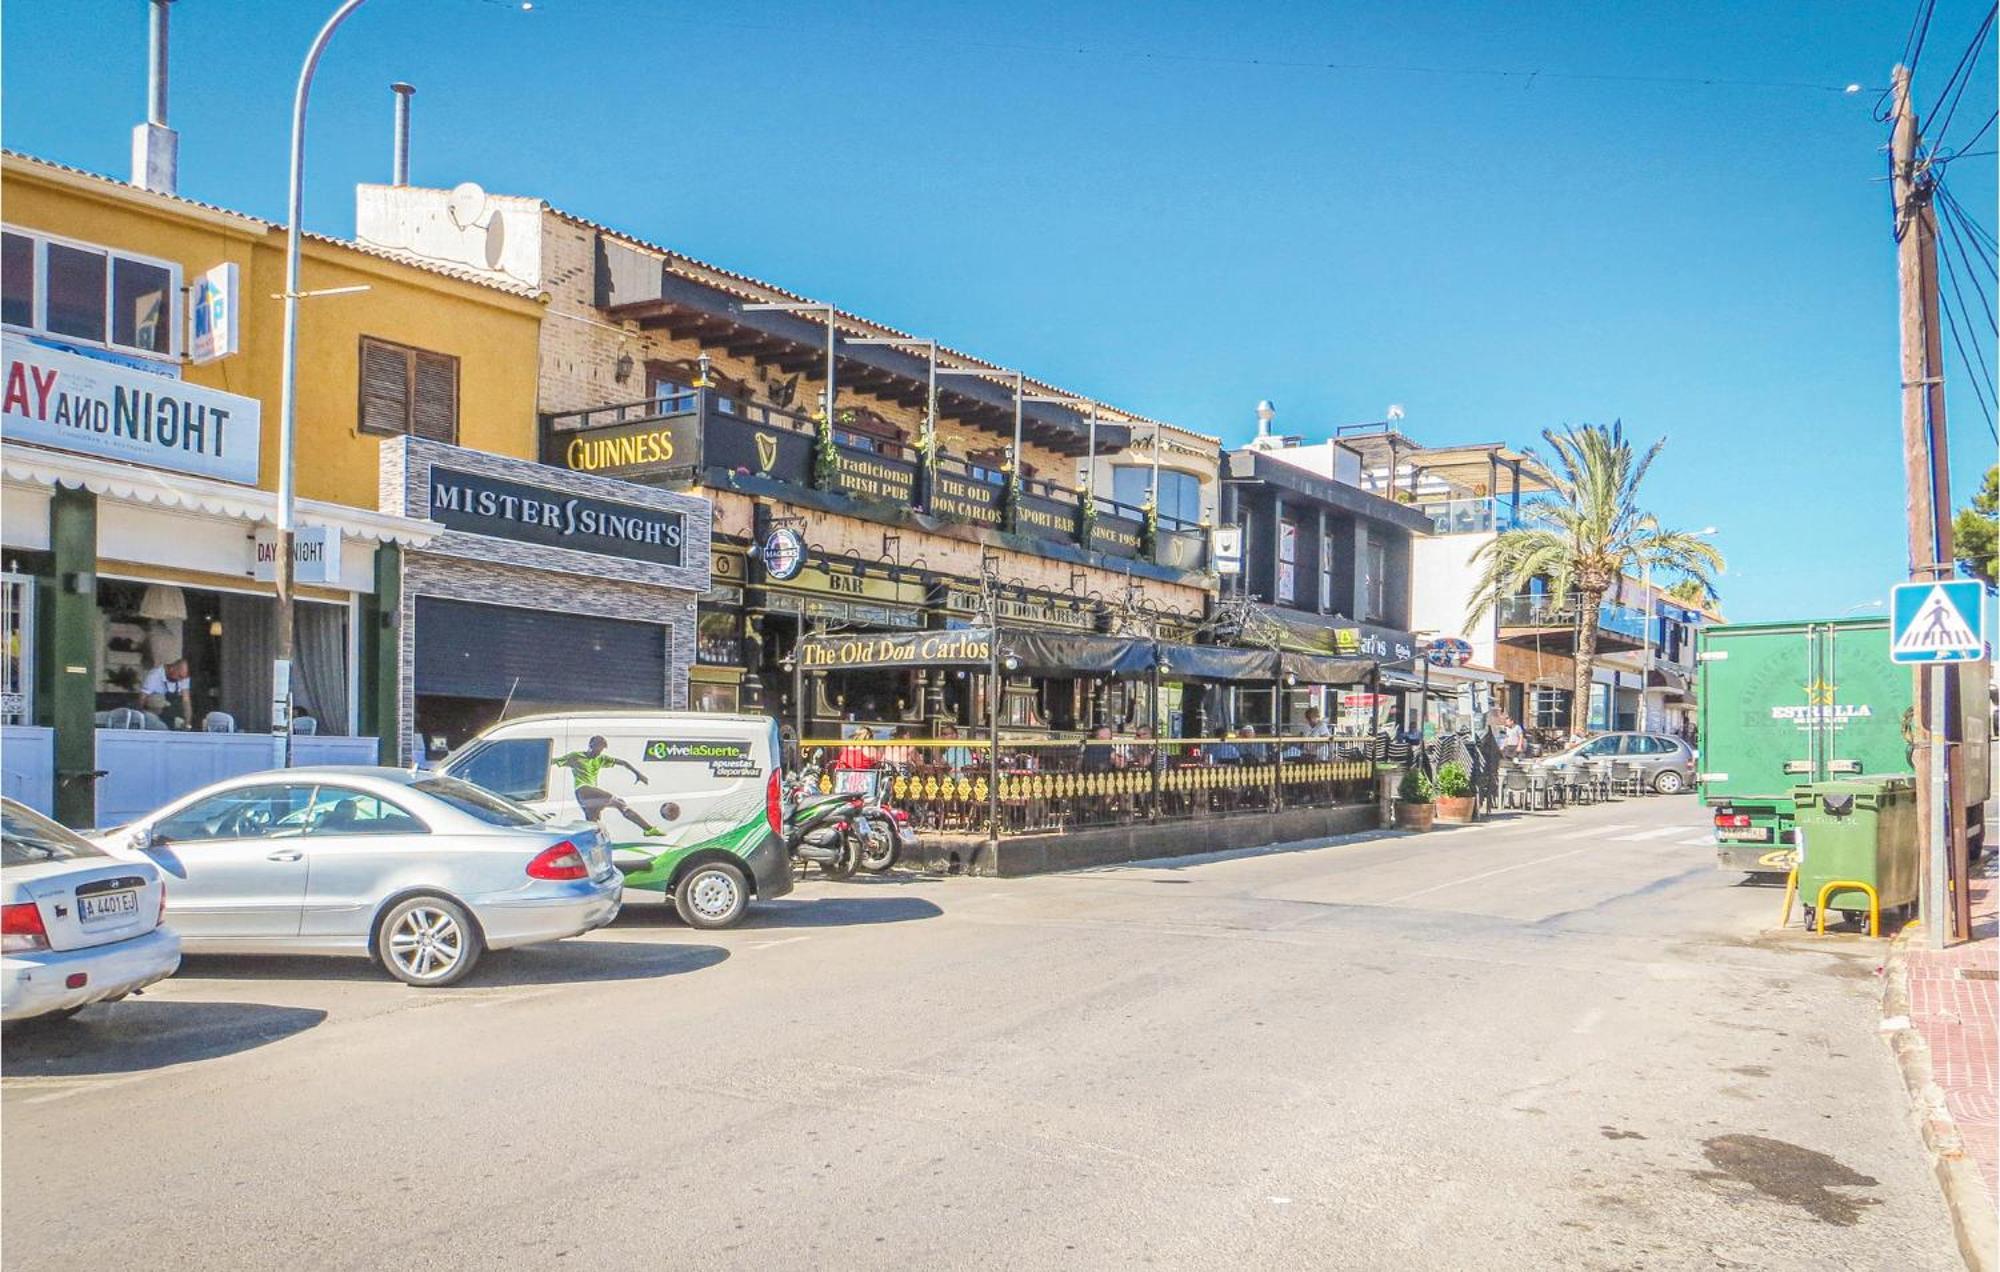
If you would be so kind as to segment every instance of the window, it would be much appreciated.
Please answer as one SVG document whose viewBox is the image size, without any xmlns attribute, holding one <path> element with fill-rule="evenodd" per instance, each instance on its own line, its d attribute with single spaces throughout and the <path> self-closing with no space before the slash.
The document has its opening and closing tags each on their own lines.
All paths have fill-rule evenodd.
<svg viewBox="0 0 2000 1272">
<path fill-rule="evenodd" d="M 235 788 L 198 801 L 154 824 L 152 833 L 155 844 L 189 843 L 209 840 L 297 836 L 303 833 L 315 786 L 308 784 L 271 784 Z"/>
<path fill-rule="evenodd" d="M 472 751 L 465 760 L 452 766 L 451 776 L 513 800 L 536 801 L 546 798 L 551 762 L 552 744 L 549 738 L 515 738 L 483 743 Z"/>
<path fill-rule="evenodd" d="M 1296 523 L 1289 521 L 1280 521 L 1278 528 L 1277 554 L 1278 558 L 1277 602 L 1291 604 L 1296 598 L 1296 564 L 1298 529 Z"/>
<path fill-rule="evenodd" d="M 491 825 L 506 827 L 528 827 L 542 824 L 532 811 L 494 793 L 450 776 L 436 776 L 412 783 L 412 789 L 428 795 L 475 819 Z M 541 740 L 546 755 L 547 740 Z M 542 772 L 547 771 L 545 761 Z"/>
<path fill-rule="evenodd" d="M 0 242 L 0 290 L 5 293 L 0 318 L 6 325 L 82 344 L 96 345 L 162 359 L 178 357 L 179 268 L 171 263 L 18 230 L 7 230 Z"/>
<path fill-rule="evenodd" d="M 459 360 L 453 356 L 416 349 L 364 336 L 360 346 L 360 432 L 384 435 L 407 435 L 448 443 L 457 442 Z"/>
<path fill-rule="evenodd" d="M 1176 523 L 1190 527 L 1197 525 L 1201 517 L 1201 484 L 1194 474 L 1163 468 L 1159 472 L 1159 517 L 1172 528 Z M 1151 489 L 1152 471 L 1150 465 L 1129 464 L 1113 467 L 1113 496 L 1118 503 L 1137 508 L 1143 506 Z"/>
<path fill-rule="evenodd" d="M 347 788 L 320 786 L 305 817 L 309 835 L 426 834 L 428 829 L 420 820 L 405 810 L 373 794 Z"/>
<path fill-rule="evenodd" d="M 1386 616 L 1388 571 L 1387 545 L 1371 540 L 1367 546 L 1366 558 L 1367 568 L 1364 621 L 1380 621 Z"/>
<path fill-rule="evenodd" d="M 18 805 L 7 805 L 0 814 L 0 862 L 9 868 L 45 861 L 67 861 L 109 856 L 76 833 Z"/>
<path fill-rule="evenodd" d="M 1536 689 L 1533 693 L 1533 726 L 1539 729 L 1566 729 L 1569 723 L 1571 691 L 1555 689 Z"/>
<path fill-rule="evenodd" d="M 739 622 L 735 613 L 725 610 L 701 607 L 697 620 L 697 661 L 703 664 L 729 666 L 741 665 L 742 657 Z"/>
<path fill-rule="evenodd" d="M 10 326 L 34 327 L 36 284 L 34 239 L 7 231 L 0 239 L 0 321 Z"/>
</svg>

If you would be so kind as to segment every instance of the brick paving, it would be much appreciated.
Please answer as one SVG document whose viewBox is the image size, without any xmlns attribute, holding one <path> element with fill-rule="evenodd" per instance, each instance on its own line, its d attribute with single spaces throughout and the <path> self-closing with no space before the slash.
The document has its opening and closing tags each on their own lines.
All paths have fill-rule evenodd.
<svg viewBox="0 0 2000 1272">
<path fill-rule="evenodd" d="M 1941 952 L 1921 948 L 1921 936 L 1907 953 L 1911 1021 L 1929 1046 L 1934 1079 L 1987 1188 L 1989 1206 L 2000 1193 L 2000 978 L 2000 855 L 1990 847 L 1970 880 L 1975 940 Z"/>
</svg>

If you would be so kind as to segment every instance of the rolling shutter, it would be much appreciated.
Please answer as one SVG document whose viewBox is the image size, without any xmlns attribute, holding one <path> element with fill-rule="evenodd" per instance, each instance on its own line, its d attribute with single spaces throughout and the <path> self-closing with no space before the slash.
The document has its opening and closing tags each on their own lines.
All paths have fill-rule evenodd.
<svg viewBox="0 0 2000 1272">
<path fill-rule="evenodd" d="M 570 707 L 609 706 L 665 707 L 669 628 L 663 625 L 424 597 L 417 598 L 415 689 L 417 694 L 459 697 Z"/>
</svg>

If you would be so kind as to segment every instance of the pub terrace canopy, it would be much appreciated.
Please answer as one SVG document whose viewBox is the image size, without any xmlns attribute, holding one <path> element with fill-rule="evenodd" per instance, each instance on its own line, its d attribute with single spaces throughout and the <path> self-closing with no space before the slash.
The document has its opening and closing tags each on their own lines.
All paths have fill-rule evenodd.
<svg viewBox="0 0 2000 1272">
<path fill-rule="evenodd" d="M 1143 675 L 1157 668 L 1163 677 L 1194 680 L 1268 682 L 1288 674 L 1304 684 L 1345 685 L 1365 682 L 1377 666 L 1375 658 L 1346 658 L 1237 647 L 1158 642 L 1149 639 L 1002 627 L 997 656 L 1008 661 L 1008 671 L 1032 675 Z M 925 666 L 984 666 L 996 659 L 992 628 L 937 631 L 860 633 L 804 638 L 798 645 L 799 668 L 806 672 L 883 669 Z"/>
</svg>

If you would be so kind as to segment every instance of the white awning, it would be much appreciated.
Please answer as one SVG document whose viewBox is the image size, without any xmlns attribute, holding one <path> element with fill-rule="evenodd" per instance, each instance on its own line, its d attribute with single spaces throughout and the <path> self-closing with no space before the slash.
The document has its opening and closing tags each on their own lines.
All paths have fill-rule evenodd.
<svg viewBox="0 0 2000 1272">
<path fill-rule="evenodd" d="M 278 501 L 275 492 L 9 442 L 0 446 L 0 470 L 8 481 L 30 486 L 84 489 L 105 498 L 271 525 L 277 523 Z M 337 528 L 346 538 L 416 547 L 426 545 L 445 528 L 437 523 L 333 503 L 302 499 L 295 502 L 296 522 Z"/>
</svg>

